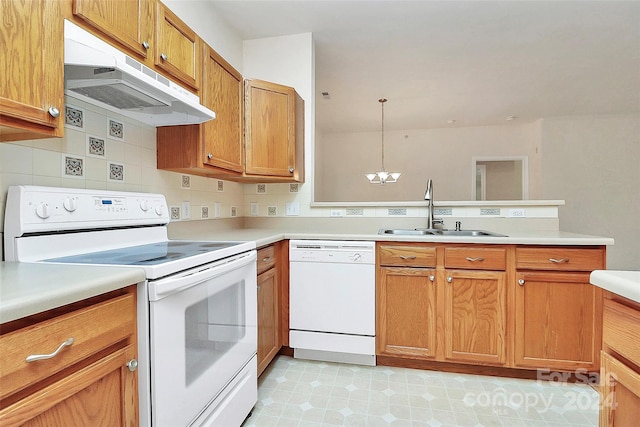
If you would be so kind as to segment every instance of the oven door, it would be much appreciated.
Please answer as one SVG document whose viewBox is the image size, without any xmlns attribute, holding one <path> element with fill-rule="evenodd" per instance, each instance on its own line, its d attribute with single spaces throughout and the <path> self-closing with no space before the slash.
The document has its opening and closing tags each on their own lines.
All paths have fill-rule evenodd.
<svg viewBox="0 0 640 427">
<path fill-rule="evenodd" d="M 205 410 L 209 405 L 255 355 L 257 347 L 256 252 L 252 251 L 183 273 L 149 283 L 150 313 L 150 338 L 152 421 L 154 427 L 173 426 L 187 426 Z"/>
</svg>

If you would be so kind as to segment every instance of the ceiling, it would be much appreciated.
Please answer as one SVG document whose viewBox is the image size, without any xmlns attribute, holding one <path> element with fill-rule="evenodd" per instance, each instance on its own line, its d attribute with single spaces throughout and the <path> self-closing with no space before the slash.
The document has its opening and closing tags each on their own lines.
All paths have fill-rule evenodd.
<svg viewBox="0 0 640 427">
<path fill-rule="evenodd" d="M 508 116 L 518 117 L 510 123 L 527 122 L 546 117 L 574 115 L 640 113 L 640 1 L 371 1 L 367 0 L 335 1 L 226 1 L 210 0 L 219 13 L 245 40 L 266 37 L 312 32 L 316 50 L 316 125 L 322 132 L 371 131 L 380 129 L 380 98 L 388 98 L 385 108 L 385 129 L 412 129 L 505 124 Z M 320 93 L 327 91 L 328 99 Z"/>
</svg>

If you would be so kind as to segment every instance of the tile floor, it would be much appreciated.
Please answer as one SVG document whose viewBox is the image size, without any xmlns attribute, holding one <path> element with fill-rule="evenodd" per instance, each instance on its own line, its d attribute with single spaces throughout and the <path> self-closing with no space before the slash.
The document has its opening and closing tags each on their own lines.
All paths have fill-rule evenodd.
<svg viewBox="0 0 640 427">
<path fill-rule="evenodd" d="M 260 379 L 258 400 L 251 417 L 244 422 L 243 427 L 294 426 L 298 427 L 331 426 L 470 426 L 474 427 L 598 426 L 598 393 L 589 385 L 555 384 L 537 381 L 440 372 L 379 366 L 374 367 L 302 360 L 279 355 Z"/>
</svg>

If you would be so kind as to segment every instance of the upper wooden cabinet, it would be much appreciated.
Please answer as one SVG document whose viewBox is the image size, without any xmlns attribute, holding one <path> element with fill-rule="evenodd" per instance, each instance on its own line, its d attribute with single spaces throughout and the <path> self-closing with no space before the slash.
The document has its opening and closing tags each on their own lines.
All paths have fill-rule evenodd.
<svg viewBox="0 0 640 427">
<path fill-rule="evenodd" d="M 148 58 L 152 53 L 151 47 L 155 45 L 154 41 L 153 8 L 152 0 L 122 0 L 116 1 L 94 0 L 72 0 L 72 12 L 74 16 L 82 20 L 99 32 L 101 38 L 111 40 L 115 42 L 141 58 Z"/>
<path fill-rule="evenodd" d="M 245 171 L 247 176 L 270 177 L 272 182 L 278 180 L 304 182 L 304 103 L 302 99 L 293 88 L 260 80 L 245 80 Z"/>
<path fill-rule="evenodd" d="M 149 67 L 166 75 L 192 91 L 197 93 L 201 83 L 202 41 L 193 30 L 158 0 L 72 0 L 70 18 L 104 40 L 121 49 Z"/>
<path fill-rule="evenodd" d="M 216 112 L 216 119 L 197 125 L 173 126 L 157 128 L 157 168 L 192 174 L 230 179 L 234 179 L 240 176 L 244 170 L 244 147 L 242 135 L 242 98 L 243 90 L 241 74 L 205 43 L 204 50 L 203 83 L 201 93 L 201 102 L 208 108 Z"/>
<path fill-rule="evenodd" d="M 158 1 L 156 8 L 156 24 L 155 65 L 164 70 L 169 74 L 197 91 L 200 87 L 202 56 L 202 41 L 197 34 L 163 4 Z"/>
<path fill-rule="evenodd" d="M 157 168 L 162 169 L 241 182 L 304 182 L 304 103 L 293 88 L 263 81 L 246 80 L 244 84 L 244 103 L 242 102 L 243 86 L 241 75 L 211 48 L 205 45 L 205 57 L 203 71 L 202 103 L 216 113 L 216 119 L 198 125 L 163 127 L 157 128 Z"/>
<path fill-rule="evenodd" d="M 37 138 L 59 137 L 63 136 L 64 126 L 63 85 L 63 24 L 62 13 L 59 1 L 37 0 L 24 1 L 0 1 L 0 14 L 2 21 L 0 32 L 0 69 L 2 73 L 0 80 L 0 141 L 8 141 Z"/>
</svg>

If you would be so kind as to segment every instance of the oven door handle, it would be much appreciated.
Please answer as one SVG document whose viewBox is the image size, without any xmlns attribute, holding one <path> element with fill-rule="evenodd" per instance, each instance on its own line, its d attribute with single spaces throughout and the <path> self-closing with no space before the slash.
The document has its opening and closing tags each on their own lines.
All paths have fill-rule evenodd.
<svg viewBox="0 0 640 427">
<path fill-rule="evenodd" d="M 255 264 L 257 258 L 256 251 L 250 251 L 250 252 L 234 256 L 228 259 L 222 260 L 207 266 L 190 274 L 183 275 L 176 277 L 170 277 L 149 283 L 149 301 L 157 301 L 166 297 L 197 285 L 204 281 L 218 277 L 233 271 L 251 263 Z"/>
</svg>

